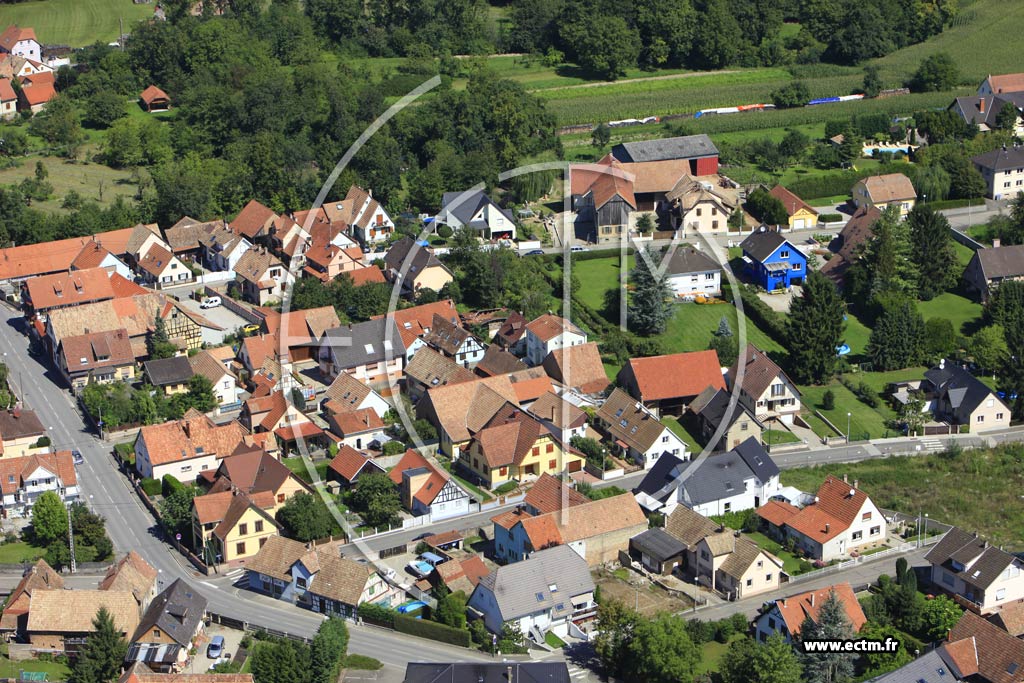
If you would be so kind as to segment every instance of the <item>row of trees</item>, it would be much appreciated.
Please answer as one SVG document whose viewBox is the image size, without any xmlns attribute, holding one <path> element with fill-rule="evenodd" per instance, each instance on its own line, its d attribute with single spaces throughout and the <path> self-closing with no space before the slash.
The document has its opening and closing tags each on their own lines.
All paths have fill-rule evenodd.
<svg viewBox="0 0 1024 683">
<path fill-rule="evenodd" d="M 130 424 L 149 425 L 180 418 L 192 407 L 206 414 L 217 406 L 211 381 L 203 375 L 196 375 L 189 379 L 187 392 L 166 396 L 163 391 L 148 384 L 135 388 L 125 382 L 115 382 L 108 384 L 93 383 L 86 386 L 81 393 L 83 403 L 94 420 L 102 420 L 103 426 L 108 429 Z"/>
<path fill-rule="evenodd" d="M 69 519 L 68 510 L 58 495 L 50 490 L 39 496 L 32 508 L 32 526 L 28 533 L 29 539 L 36 546 L 46 548 L 45 560 L 58 571 L 71 564 L 68 528 Z M 75 540 L 75 562 L 104 561 L 113 555 L 113 545 L 106 533 L 104 517 L 91 512 L 83 503 L 75 502 L 70 507 L 70 521 Z"/>
</svg>

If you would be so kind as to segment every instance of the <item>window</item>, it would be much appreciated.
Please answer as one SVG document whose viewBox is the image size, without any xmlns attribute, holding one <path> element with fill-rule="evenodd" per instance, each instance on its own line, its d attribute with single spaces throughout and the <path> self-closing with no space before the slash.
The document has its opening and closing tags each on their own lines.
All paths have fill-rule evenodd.
<svg viewBox="0 0 1024 683">
<path fill-rule="evenodd" d="M 758 560 L 756 565 L 758 569 L 763 568 L 763 560 Z"/>
<path fill-rule="evenodd" d="M 1004 419 L 1004 414 L 1001 412 L 996 414 L 996 418 L 994 419 L 1001 421 Z"/>
<path fill-rule="evenodd" d="M 701 559 L 706 561 L 710 559 L 710 556 L 707 550 L 701 550 L 700 555 Z"/>
<path fill-rule="evenodd" d="M 181 467 L 180 471 L 183 472 L 188 472 L 192 470 L 192 466 L 190 465 L 186 465 Z"/>
<path fill-rule="evenodd" d="M 259 533 L 263 532 L 264 527 L 263 522 L 262 520 L 257 520 L 254 524 L 254 532 Z"/>
<path fill-rule="evenodd" d="M 506 465 L 505 467 L 501 467 L 499 470 L 499 475 L 502 476 L 507 476 L 508 471 L 508 467 Z"/>
<path fill-rule="evenodd" d="M 1001 588 L 996 591 L 995 597 L 996 601 L 1000 601 L 1005 599 L 1006 592 L 1006 588 Z"/>
<path fill-rule="evenodd" d="M 768 621 L 768 625 L 770 629 L 774 630 L 776 627 L 776 622 L 774 618 L 773 617 L 769 617 Z"/>
<path fill-rule="evenodd" d="M 697 208 L 696 211 L 696 216 L 699 217 L 702 215 L 702 210 L 701 208 Z"/>
<path fill-rule="evenodd" d="M 712 228 L 713 230 L 717 230 L 719 227 L 719 222 L 718 220 L 714 220 L 713 222 L 712 220 Z"/>
<path fill-rule="evenodd" d="M 880 526 L 875 526 L 870 529 L 869 533 L 871 536 L 875 536 L 880 534 Z"/>
<path fill-rule="evenodd" d="M 984 421 L 984 415 L 978 415 L 976 421 L 978 423 L 983 423 Z"/>
<path fill-rule="evenodd" d="M 715 273 L 706 273 L 705 275 L 705 279 L 708 280 L 714 280 L 715 278 Z"/>
<path fill-rule="evenodd" d="M 666 443 L 669 441 L 669 437 L 667 434 L 662 437 L 662 443 Z"/>
<path fill-rule="evenodd" d="M 532 455 L 537 456 L 540 454 L 540 450 L 539 446 L 535 446 L 532 450 Z"/>
<path fill-rule="evenodd" d="M 554 450 L 554 446 L 552 443 L 548 443 L 545 448 L 545 452 L 551 454 Z"/>
<path fill-rule="evenodd" d="M 246 544 L 244 542 L 240 542 L 236 544 L 236 555 L 244 555 L 245 553 Z"/>
<path fill-rule="evenodd" d="M 749 424 L 746 420 L 741 423 L 741 431 L 748 431 Z"/>
<path fill-rule="evenodd" d="M 777 397 L 782 396 L 785 392 L 785 385 L 781 383 L 771 385 L 771 397 Z"/>
<path fill-rule="evenodd" d="M 295 581 L 297 586 L 301 588 L 306 588 L 308 584 L 306 578 L 301 576 L 297 576 Z"/>
<path fill-rule="evenodd" d="M 239 525 L 239 531 L 240 535 L 244 535 L 243 536 L 248 534 L 248 527 L 247 523 L 243 523 Z"/>
<path fill-rule="evenodd" d="M 746 582 L 746 586 L 748 587 L 752 587 L 753 583 L 753 580 L 751 579 L 747 579 Z"/>
<path fill-rule="evenodd" d="M 993 407 L 994 405 L 994 398 L 989 398 L 986 403 L 986 407 Z"/>
<path fill-rule="evenodd" d="M 1004 181 L 1004 188 L 1008 188 L 1011 187 L 1011 183 L 1010 181 L 1006 181 L 1005 183 Z"/>
<path fill-rule="evenodd" d="M 727 513 L 731 512 L 731 502 L 725 502 L 723 506 L 723 513 Z"/>
<path fill-rule="evenodd" d="M 161 631 L 159 629 L 155 628 L 154 627 L 152 634 L 154 638 L 158 638 L 162 637 Z"/>
<path fill-rule="evenodd" d="M 797 271 L 801 270 L 801 264 L 799 263 L 793 263 L 790 270 Z"/>
<path fill-rule="evenodd" d="M 280 492 L 277 496 L 277 502 L 282 504 L 285 500 L 285 494 Z"/>
<path fill-rule="evenodd" d="M 862 521 L 870 521 L 872 517 L 872 512 L 868 511 L 869 512 L 864 512 L 862 515 Z"/>
<path fill-rule="evenodd" d="M 557 460 L 555 459 L 550 459 L 548 465 L 548 469 L 551 470 L 555 470 L 557 467 Z"/>
<path fill-rule="evenodd" d="M 765 578 L 766 582 L 771 582 L 773 578 L 773 574 L 771 573 L 767 573 Z"/>
<path fill-rule="evenodd" d="M 862 531 L 855 531 L 857 532 L 853 532 L 851 537 L 853 541 L 858 541 L 862 539 Z"/>
<path fill-rule="evenodd" d="M 789 258 L 790 254 L 788 250 L 784 250 L 780 252 L 780 258 L 785 259 Z"/>
</svg>

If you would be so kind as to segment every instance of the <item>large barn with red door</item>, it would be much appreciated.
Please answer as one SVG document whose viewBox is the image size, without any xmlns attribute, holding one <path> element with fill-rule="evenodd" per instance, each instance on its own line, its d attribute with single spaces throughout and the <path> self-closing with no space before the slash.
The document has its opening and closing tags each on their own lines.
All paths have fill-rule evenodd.
<svg viewBox="0 0 1024 683">
<path fill-rule="evenodd" d="M 705 134 L 661 139 L 620 143 L 612 148 L 611 155 L 636 177 L 639 185 L 649 185 L 650 187 L 635 187 L 638 210 L 650 210 L 656 208 L 658 204 L 685 173 L 693 177 L 717 175 L 719 152 L 710 138 Z"/>
</svg>

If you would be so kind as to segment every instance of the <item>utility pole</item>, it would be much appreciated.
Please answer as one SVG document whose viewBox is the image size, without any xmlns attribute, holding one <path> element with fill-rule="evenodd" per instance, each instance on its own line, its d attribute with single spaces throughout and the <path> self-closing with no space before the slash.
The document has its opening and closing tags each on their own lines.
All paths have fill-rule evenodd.
<svg viewBox="0 0 1024 683">
<path fill-rule="evenodd" d="M 70 554 L 71 560 L 70 559 L 71 573 L 76 573 L 76 564 L 72 521 L 71 510 L 70 506 L 66 506 L 68 525 L 68 533 Z"/>
<path fill-rule="evenodd" d="M 119 16 L 119 38 L 118 43 L 121 51 L 124 52 L 124 43 L 123 18 Z"/>
</svg>

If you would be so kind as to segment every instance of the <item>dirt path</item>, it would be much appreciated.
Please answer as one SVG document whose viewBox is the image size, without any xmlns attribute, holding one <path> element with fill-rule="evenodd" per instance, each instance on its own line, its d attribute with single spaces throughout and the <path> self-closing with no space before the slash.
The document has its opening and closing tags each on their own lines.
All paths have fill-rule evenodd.
<svg viewBox="0 0 1024 683">
<path fill-rule="evenodd" d="M 590 82 L 581 84 L 532 89 L 531 92 L 547 92 L 574 89 L 601 87 L 623 84 L 641 82 L 691 78 L 692 77 L 727 74 L 736 73 L 736 70 L 722 70 L 718 71 L 704 71 L 635 78 L 612 81 Z"/>
</svg>

